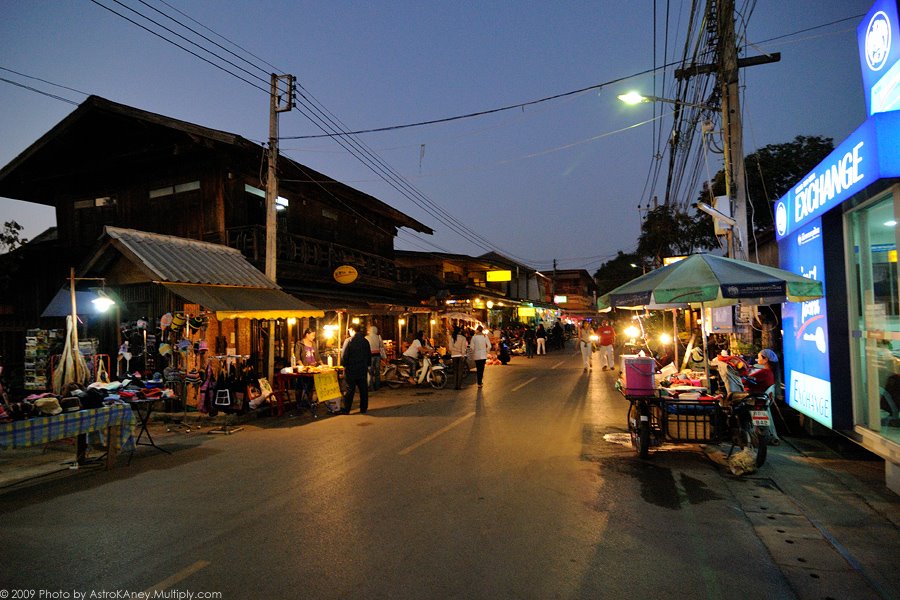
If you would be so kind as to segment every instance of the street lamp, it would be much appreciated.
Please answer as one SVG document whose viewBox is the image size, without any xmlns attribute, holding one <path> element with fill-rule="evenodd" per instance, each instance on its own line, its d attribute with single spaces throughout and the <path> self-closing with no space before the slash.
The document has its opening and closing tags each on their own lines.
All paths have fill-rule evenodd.
<svg viewBox="0 0 900 600">
<path fill-rule="evenodd" d="M 625 94 L 618 95 L 617 98 L 627 104 L 634 105 L 644 103 L 660 102 L 703 109 L 704 110 L 716 111 L 721 110 L 717 107 L 705 104 L 693 103 L 654 96 L 645 96 L 636 91 L 631 91 Z"/>
</svg>

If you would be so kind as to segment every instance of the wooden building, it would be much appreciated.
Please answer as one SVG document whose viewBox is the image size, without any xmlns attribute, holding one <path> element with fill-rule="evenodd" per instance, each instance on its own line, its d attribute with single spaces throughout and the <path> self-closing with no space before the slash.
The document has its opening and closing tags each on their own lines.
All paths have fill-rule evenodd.
<svg viewBox="0 0 900 600">
<path fill-rule="evenodd" d="M 209 242 L 236 248 L 259 270 L 265 270 L 265 148 L 240 136 L 182 121 L 92 96 L 0 171 L 0 196 L 52 206 L 56 209 L 57 231 L 2 258 L 0 288 L 0 351 L 12 365 L 23 346 L 25 328 L 36 326 L 40 312 L 66 280 L 70 267 L 78 267 L 95 249 L 106 225 Z M 371 196 L 283 156 L 277 164 L 280 182 L 277 221 L 277 285 L 317 308 L 386 314 L 416 302 L 414 288 L 398 272 L 394 258 L 394 240 L 400 227 L 431 234 L 431 228 Z M 336 283 L 333 272 L 340 266 L 354 266 L 359 276 L 350 284 Z"/>
</svg>

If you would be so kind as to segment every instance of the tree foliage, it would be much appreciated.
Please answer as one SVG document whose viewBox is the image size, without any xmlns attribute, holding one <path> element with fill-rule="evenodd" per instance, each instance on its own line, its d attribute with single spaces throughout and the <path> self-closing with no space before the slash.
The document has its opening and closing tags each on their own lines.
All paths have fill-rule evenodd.
<svg viewBox="0 0 900 600">
<path fill-rule="evenodd" d="M 774 203 L 786 193 L 829 154 L 834 149 L 833 138 L 820 136 L 796 136 L 793 141 L 781 144 L 771 144 L 763 147 L 745 157 L 745 168 L 747 177 L 748 223 L 752 220 L 754 230 L 758 233 L 774 230 Z M 713 184 L 713 193 L 718 196 L 725 195 L 725 184 L 724 171 L 720 170 L 715 176 Z M 709 202 L 708 194 L 701 194 L 701 201 Z"/>
<path fill-rule="evenodd" d="M 653 266 L 660 267 L 665 257 L 691 254 L 698 251 L 712 249 L 718 245 L 714 235 L 711 219 L 705 214 L 688 214 L 669 204 L 663 204 L 649 210 L 642 224 L 636 253 Z"/>
<path fill-rule="evenodd" d="M 23 244 L 27 242 L 27 239 L 21 237 L 22 226 L 15 221 L 6 221 L 0 231 L 0 252 L 8 252 L 13 250 Z"/>
</svg>

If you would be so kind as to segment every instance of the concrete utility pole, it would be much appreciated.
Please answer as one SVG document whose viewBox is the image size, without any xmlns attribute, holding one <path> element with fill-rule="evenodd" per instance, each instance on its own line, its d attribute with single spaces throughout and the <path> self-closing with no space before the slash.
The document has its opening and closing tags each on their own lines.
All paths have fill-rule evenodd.
<svg viewBox="0 0 900 600">
<path fill-rule="evenodd" d="M 271 74 L 271 81 L 268 161 L 265 209 L 266 218 L 265 275 L 277 284 L 276 256 L 277 252 L 277 234 L 276 201 L 278 197 L 278 177 L 277 173 L 278 153 L 278 114 L 292 110 L 296 78 L 291 75 L 281 75 Z M 274 320 L 269 318 L 267 374 L 269 381 L 274 381 Z"/>
</svg>

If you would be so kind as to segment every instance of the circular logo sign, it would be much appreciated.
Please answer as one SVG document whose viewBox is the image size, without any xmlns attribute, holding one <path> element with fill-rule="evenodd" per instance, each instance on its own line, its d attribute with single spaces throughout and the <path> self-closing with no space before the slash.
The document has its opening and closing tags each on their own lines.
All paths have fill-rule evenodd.
<svg viewBox="0 0 900 600">
<path fill-rule="evenodd" d="M 865 40 L 865 54 L 867 63 L 869 68 L 874 71 L 880 71 L 885 65 L 890 52 L 891 44 L 891 25 L 888 17 L 884 11 L 878 11 L 873 16 L 868 25 Z"/>
<path fill-rule="evenodd" d="M 358 277 L 358 271 L 352 266 L 345 265 L 337 267 L 333 274 L 334 279 L 339 283 L 344 284 L 349 284 L 355 281 Z"/>
<path fill-rule="evenodd" d="M 787 210 L 783 202 L 777 202 L 775 209 L 775 216 L 776 228 L 779 235 L 783 236 L 787 230 L 788 220 Z"/>
</svg>

